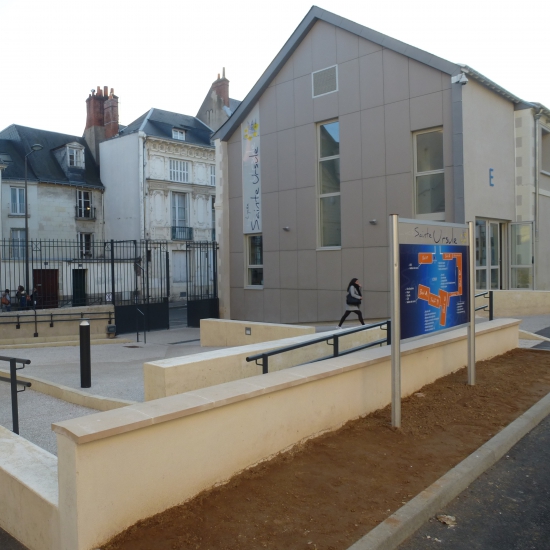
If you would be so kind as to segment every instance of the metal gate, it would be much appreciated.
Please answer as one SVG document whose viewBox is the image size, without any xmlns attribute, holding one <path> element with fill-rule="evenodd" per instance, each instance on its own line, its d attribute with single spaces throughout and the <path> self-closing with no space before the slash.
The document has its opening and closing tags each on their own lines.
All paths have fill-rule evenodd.
<svg viewBox="0 0 550 550">
<path fill-rule="evenodd" d="M 187 266 L 187 322 L 189 327 L 200 327 L 200 319 L 207 318 L 219 318 L 219 304 L 217 282 L 217 254 L 218 246 L 216 242 L 186 242 Z"/>
<path fill-rule="evenodd" d="M 134 332 L 138 330 L 149 330 L 169 329 L 169 313 L 168 302 L 170 293 L 169 268 L 169 257 L 166 241 L 142 240 L 144 241 L 111 241 L 107 246 L 111 267 L 111 300 L 115 307 L 115 316 L 118 334 Z"/>
</svg>

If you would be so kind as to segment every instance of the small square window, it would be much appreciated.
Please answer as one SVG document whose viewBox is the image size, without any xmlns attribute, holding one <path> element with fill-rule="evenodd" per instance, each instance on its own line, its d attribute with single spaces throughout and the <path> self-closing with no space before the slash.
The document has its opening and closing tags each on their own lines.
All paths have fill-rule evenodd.
<svg viewBox="0 0 550 550">
<path fill-rule="evenodd" d="M 178 140 L 185 141 L 186 137 L 186 132 L 183 130 L 177 129 L 173 129 L 172 132 L 172 138 Z"/>
</svg>

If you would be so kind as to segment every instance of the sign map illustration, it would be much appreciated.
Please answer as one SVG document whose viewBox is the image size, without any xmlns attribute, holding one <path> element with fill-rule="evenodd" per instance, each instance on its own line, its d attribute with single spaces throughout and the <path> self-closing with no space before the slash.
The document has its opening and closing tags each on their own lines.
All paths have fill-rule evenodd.
<svg viewBox="0 0 550 550">
<path fill-rule="evenodd" d="M 401 326 L 401 335 L 402 339 L 423 335 L 463 325 L 469 321 L 467 272 L 468 266 L 468 246 L 458 245 L 400 244 Z"/>
</svg>

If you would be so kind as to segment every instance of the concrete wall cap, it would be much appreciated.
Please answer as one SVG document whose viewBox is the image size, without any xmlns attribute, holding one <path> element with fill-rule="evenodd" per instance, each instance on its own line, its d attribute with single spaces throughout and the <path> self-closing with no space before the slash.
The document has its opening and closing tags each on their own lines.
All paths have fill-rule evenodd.
<svg viewBox="0 0 550 550">
<path fill-rule="evenodd" d="M 53 424 L 52 430 L 69 438 L 79 445 L 139 429 L 156 424 L 185 417 L 200 412 L 232 404 L 257 396 L 278 391 L 292 386 L 304 384 L 386 361 L 391 354 L 391 347 L 386 347 L 362 350 L 356 353 L 271 373 L 225 383 L 126 407 Z M 423 350 L 466 339 L 466 328 L 431 336 L 402 345 L 402 354 L 417 353 Z M 497 319 L 476 326 L 476 334 L 480 335 L 519 325 L 521 321 L 513 319 Z M 297 340 L 293 338 L 279 341 L 273 348 L 280 347 L 290 340 Z M 164 363 L 160 361 L 153 364 Z"/>
</svg>

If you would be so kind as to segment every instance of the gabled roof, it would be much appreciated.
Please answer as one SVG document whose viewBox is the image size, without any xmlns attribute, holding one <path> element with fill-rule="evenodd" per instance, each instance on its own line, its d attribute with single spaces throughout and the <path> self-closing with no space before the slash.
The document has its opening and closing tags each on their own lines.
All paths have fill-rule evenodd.
<svg viewBox="0 0 550 550">
<path fill-rule="evenodd" d="M 172 129 L 181 129 L 186 131 L 186 137 L 185 141 L 192 144 L 211 147 L 212 145 L 210 140 L 211 130 L 201 121 L 195 117 L 154 108 L 145 113 L 122 130 L 119 131 L 119 136 L 123 136 L 140 131 L 150 136 L 154 136 L 172 140 Z"/>
<path fill-rule="evenodd" d="M 317 21 L 324 21 L 383 47 L 401 54 L 449 75 L 453 76 L 464 72 L 493 91 L 504 97 L 515 104 L 515 109 L 528 108 L 535 108 L 538 104 L 523 101 L 469 66 L 453 63 L 410 45 L 315 6 L 314 5 L 242 102 L 225 124 L 212 136 L 212 140 L 218 139 L 225 140 L 229 139 L 293 53 Z"/>
<path fill-rule="evenodd" d="M 402 54 L 450 75 L 461 73 L 461 67 L 456 64 L 361 25 L 318 7 L 313 6 L 266 70 L 227 122 L 211 138 L 224 140 L 228 139 L 243 120 L 262 94 L 267 88 L 316 22 L 323 21 L 389 49 Z"/>
<path fill-rule="evenodd" d="M 89 187 L 103 188 L 99 174 L 99 169 L 84 138 L 17 125 L 11 125 L 0 132 L 0 151 L 10 155 L 12 161 L 4 171 L 2 176 L 3 180 L 24 180 L 24 159 L 33 144 L 41 144 L 43 149 L 35 152 L 28 156 L 28 180 L 50 183 Z M 53 151 L 65 145 L 75 142 L 83 146 L 85 153 L 85 169 L 70 169 L 60 165 Z"/>
</svg>

